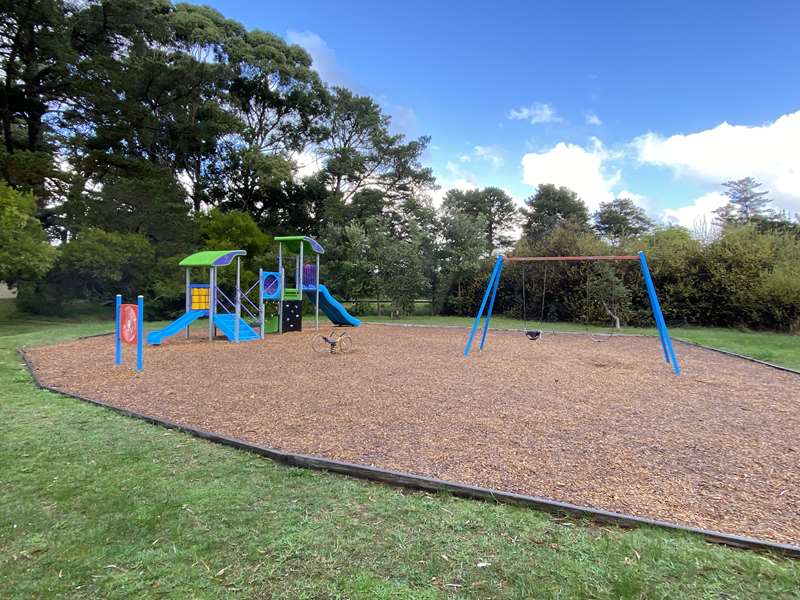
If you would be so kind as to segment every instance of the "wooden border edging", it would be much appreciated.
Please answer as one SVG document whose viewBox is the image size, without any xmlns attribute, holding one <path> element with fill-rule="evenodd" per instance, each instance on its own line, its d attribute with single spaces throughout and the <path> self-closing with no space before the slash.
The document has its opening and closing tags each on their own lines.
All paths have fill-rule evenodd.
<svg viewBox="0 0 800 600">
<path fill-rule="evenodd" d="M 169 429 L 180 431 L 201 439 L 257 454 L 271 459 L 276 462 L 292 466 L 332 472 L 356 478 L 417 490 L 432 492 L 445 492 L 464 498 L 530 507 L 548 513 L 584 518 L 628 528 L 643 526 L 649 526 L 702 536 L 705 541 L 738 548 L 775 552 L 793 558 L 800 558 L 800 546 L 775 542 L 682 525 L 674 523 L 608 511 L 549 499 L 457 483 L 409 473 L 379 468 L 314 456 L 290 453 L 201 429 L 183 425 L 167 420 L 124 409 L 102 401 L 66 392 L 42 383 L 23 348 L 18 351 L 35 384 L 38 388 L 105 408 L 122 415 L 140 420 Z"/>
</svg>

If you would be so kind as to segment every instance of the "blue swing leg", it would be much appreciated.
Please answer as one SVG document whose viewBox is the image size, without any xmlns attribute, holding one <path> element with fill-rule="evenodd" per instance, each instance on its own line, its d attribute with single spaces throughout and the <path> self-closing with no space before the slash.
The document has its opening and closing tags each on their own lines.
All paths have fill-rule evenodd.
<svg viewBox="0 0 800 600">
<path fill-rule="evenodd" d="M 653 314 L 659 334 L 666 362 L 671 364 L 676 375 L 680 375 L 681 370 L 674 352 L 660 305 L 650 273 L 644 252 L 640 251 L 638 254 L 642 271 L 646 286 Z"/>
<path fill-rule="evenodd" d="M 481 304 L 474 323 L 471 330 L 463 355 L 468 356 L 470 349 L 472 343 L 479 324 L 495 281 L 499 277 L 499 273 L 502 268 L 503 260 L 503 256 L 498 256 L 497 260 L 495 264 Z"/>
<path fill-rule="evenodd" d="M 490 299 L 481 340 L 479 348 L 482 351 L 484 347 L 489 327 L 490 320 L 492 315 L 494 303 L 497 293 L 502 272 L 502 261 L 503 257 L 502 256 L 498 258 L 501 262 L 501 267 L 498 272 L 494 282 L 492 294 Z"/>
</svg>

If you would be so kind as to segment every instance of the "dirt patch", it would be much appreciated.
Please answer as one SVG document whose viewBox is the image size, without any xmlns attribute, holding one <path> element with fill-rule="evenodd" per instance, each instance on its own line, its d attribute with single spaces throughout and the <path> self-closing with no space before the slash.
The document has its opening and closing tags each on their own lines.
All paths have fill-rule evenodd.
<svg viewBox="0 0 800 600">
<path fill-rule="evenodd" d="M 30 350 L 28 355 L 42 381 L 61 390 L 98 399 L 124 408 L 284 450 L 376 466 L 781 542 L 800 543 L 800 377 L 707 350 L 675 344 L 684 372 L 678 379 L 664 362 L 657 338 L 616 337 L 602 344 L 577 335 L 549 335 L 531 342 L 521 333 L 491 333 L 487 351 L 462 358 L 466 332 L 460 329 L 365 326 L 351 331 L 355 348 L 347 355 L 315 354 L 311 347 L 312 332 L 294 333 L 236 345 L 224 341 L 170 340 L 160 347 L 146 347 L 144 373 L 113 365 L 113 337 L 97 338 Z"/>
</svg>

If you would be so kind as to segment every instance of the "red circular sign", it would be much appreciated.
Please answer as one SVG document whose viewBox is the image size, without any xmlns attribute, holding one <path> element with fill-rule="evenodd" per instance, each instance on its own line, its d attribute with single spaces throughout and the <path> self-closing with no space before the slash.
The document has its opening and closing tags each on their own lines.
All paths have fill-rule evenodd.
<svg viewBox="0 0 800 600">
<path fill-rule="evenodd" d="M 137 305 L 129 304 L 122 304 L 120 312 L 120 337 L 123 342 L 131 344 L 136 343 L 137 339 L 138 325 L 138 309 Z"/>
</svg>

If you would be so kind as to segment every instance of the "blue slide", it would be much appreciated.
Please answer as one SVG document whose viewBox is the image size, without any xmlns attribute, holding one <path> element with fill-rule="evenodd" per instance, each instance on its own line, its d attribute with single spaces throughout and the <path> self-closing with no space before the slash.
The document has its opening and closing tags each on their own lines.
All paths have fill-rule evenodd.
<svg viewBox="0 0 800 600">
<path fill-rule="evenodd" d="M 320 308 L 330 321 L 337 325 L 357 327 L 361 324 L 360 320 L 350 315 L 344 307 L 331 295 L 326 286 L 319 284 L 319 298 Z M 304 291 L 308 300 L 313 304 L 317 300 L 314 286 L 304 286 Z"/>
<path fill-rule="evenodd" d="M 187 328 L 193 322 L 199 318 L 207 316 L 208 310 L 193 310 L 187 312 L 176 320 L 163 329 L 149 332 L 146 339 L 149 345 L 160 345 L 163 340 Z"/>
</svg>

